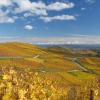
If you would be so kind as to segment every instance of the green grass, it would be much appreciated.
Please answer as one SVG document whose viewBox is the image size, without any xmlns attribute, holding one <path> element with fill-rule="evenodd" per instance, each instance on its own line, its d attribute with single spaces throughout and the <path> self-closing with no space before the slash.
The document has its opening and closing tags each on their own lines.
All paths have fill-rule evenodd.
<svg viewBox="0 0 100 100">
<path fill-rule="evenodd" d="M 68 73 L 78 78 L 79 79 L 85 80 L 84 79 L 86 80 L 89 79 L 96 77 L 96 75 L 94 74 L 92 74 L 80 71 L 75 71 L 77 72 L 74 71 L 72 72 L 70 72 Z"/>
</svg>

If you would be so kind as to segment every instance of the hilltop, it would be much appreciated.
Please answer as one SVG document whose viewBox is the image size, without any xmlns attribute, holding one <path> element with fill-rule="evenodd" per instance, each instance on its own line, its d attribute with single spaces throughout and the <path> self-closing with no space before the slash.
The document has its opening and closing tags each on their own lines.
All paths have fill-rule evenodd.
<svg viewBox="0 0 100 100">
<path fill-rule="evenodd" d="M 12 42 L 8 42 L 10 43 L 0 43 L 0 56 L 31 56 L 35 54 L 40 54 L 42 50 L 41 49 L 40 47 L 30 44 L 24 43 Z"/>
</svg>

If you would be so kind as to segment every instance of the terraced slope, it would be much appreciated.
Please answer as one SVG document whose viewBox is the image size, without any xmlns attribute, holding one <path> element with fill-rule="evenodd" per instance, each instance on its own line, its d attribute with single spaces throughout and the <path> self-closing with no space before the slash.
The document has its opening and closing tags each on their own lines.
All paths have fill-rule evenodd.
<svg viewBox="0 0 100 100">
<path fill-rule="evenodd" d="M 100 71 L 100 58 L 98 57 L 94 57 L 94 53 L 89 50 L 89 52 L 85 53 L 83 52 L 83 50 L 81 54 L 79 50 L 76 54 L 74 50 L 68 49 L 61 47 L 56 47 L 44 48 L 37 46 L 36 46 L 29 44 L 23 43 L 19 43 L 13 42 L 15 43 L 1 43 L 0 46 L 0 100 L 20 100 L 18 99 L 25 100 L 90 100 L 91 97 L 93 98 L 91 100 L 99 100 L 100 96 L 100 79 L 99 75 Z M 87 57 L 90 56 L 87 54 L 91 54 L 91 57 Z"/>
<path fill-rule="evenodd" d="M 61 53 L 56 52 L 52 51 L 53 52 L 48 51 L 48 48 L 43 48 L 29 44 L 23 43 L 17 43 L 13 42 L 15 43 L 4 43 L 0 44 L 0 63 L 7 66 L 10 64 L 11 65 L 24 67 L 27 66 L 29 67 L 30 66 L 34 68 L 39 68 L 39 69 L 48 71 L 52 70 L 52 69 L 57 71 L 59 70 L 63 71 L 76 70 L 80 70 L 80 68 L 72 61 L 68 59 L 65 59 L 64 56 L 64 52 L 67 52 L 66 49 L 61 48 L 60 49 Z M 59 48 L 55 48 L 54 50 L 56 49 L 58 50 Z M 62 52 L 62 50 L 63 51 L 63 55 Z M 6 62 L 8 63 L 5 63 Z"/>
<path fill-rule="evenodd" d="M 11 43 L 1 43 L 0 46 L 0 56 L 34 56 L 35 54 L 39 54 L 43 53 L 41 49 L 42 48 L 40 48 L 36 46 L 34 46 L 30 44 L 22 43 L 18 43 L 15 42 Z"/>
<path fill-rule="evenodd" d="M 85 57 L 87 58 L 82 58 L 79 60 L 82 65 L 89 70 L 90 70 L 95 73 L 100 74 L 100 58 L 98 57 Z"/>
</svg>

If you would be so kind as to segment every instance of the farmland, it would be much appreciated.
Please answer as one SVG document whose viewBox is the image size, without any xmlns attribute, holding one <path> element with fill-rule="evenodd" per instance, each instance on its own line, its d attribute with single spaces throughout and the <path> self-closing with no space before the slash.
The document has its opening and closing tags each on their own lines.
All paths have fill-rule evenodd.
<svg viewBox="0 0 100 100">
<path fill-rule="evenodd" d="M 90 49 L 85 51 L 86 50 L 77 50 L 66 48 L 56 46 L 43 48 L 43 47 L 38 46 L 30 44 L 22 43 L 12 42 L 10 43 L 1 43 L 0 46 L 0 100 L 99 100 L 100 98 L 100 69 L 100 59 L 98 55 L 98 51 Z"/>
</svg>

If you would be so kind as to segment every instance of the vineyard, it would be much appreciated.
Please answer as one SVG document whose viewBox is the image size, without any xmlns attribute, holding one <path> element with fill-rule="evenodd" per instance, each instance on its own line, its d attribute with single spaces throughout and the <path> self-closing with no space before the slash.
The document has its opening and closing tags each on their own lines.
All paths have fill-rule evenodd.
<svg viewBox="0 0 100 100">
<path fill-rule="evenodd" d="M 58 73 L 49 73 L 33 72 L 29 69 L 23 69 L 11 67 L 2 67 L 0 73 L 0 99 L 5 100 L 92 100 L 90 99 L 93 95 L 94 100 L 99 100 L 100 95 L 98 94 L 100 93 L 99 88 L 100 84 L 99 83 L 100 80 L 99 80 L 95 78 L 92 78 L 88 77 L 92 80 L 85 80 L 84 78 L 85 83 L 81 80 L 74 77 L 69 74 L 70 75 L 63 75 L 65 74 L 60 72 Z M 76 82 L 78 83 L 75 83 Z"/>
<path fill-rule="evenodd" d="M 100 60 L 99 57 L 94 56 L 94 51 L 89 50 L 89 55 L 93 56 L 91 57 L 87 57 L 88 53 L 87 56 L 85 53 L 85 55 L 79 52 L 74 54 L 72 50 L 58 47 L 44 48 L 38 46 L 34 46 L 29 44 L 19 43 L 4 43 L 0 44 L 0 51 L 1 49 L 0 56 L 0 100 L 100 100 L 100 76 L 99 78 L 100 72 L 99 68 L 100 64 Z"/>
</svg>

